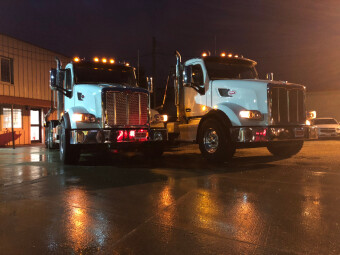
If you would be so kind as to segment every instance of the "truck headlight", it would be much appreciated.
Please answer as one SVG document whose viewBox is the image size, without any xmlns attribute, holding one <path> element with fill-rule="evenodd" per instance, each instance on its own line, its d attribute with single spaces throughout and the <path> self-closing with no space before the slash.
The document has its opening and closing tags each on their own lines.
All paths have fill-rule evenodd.
<svg viewBox="0 0 340 255">
<path fill-rule="evenodd" d="M 259 111 L 255 110 L 243 110 L 239 112 L 239 116 L 242 118 L 249 119 L 259 120 L 262 119 L 262 115 Z"/>
<path fill-rule="evenodd" d="M 157 122 L 167 122 L 168 120 L 168 115 L 165 115 L 158 114 L 154 115 L 154 121 Z"/>
<path fill-rule="evenodd" d="M 92 114 L 85 113 L 85 114 L 84 114 L 77 113 L 73 114 L 71 118 L 73 120 L 71 121 L 78 122 L 95 123 L 96 121 L 96 117 Z"/>
</svg>

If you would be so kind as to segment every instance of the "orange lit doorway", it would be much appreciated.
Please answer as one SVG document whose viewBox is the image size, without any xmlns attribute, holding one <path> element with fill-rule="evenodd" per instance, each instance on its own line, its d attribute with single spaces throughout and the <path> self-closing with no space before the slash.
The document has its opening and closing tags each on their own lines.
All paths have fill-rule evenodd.
<svg viewBox="0 0 340 255">
<path fill-rule="evenodd" d="M 30 115 L 31 125 L 30 129 L 31 137 L 31 142 L 41 142 L 41 111 L 39 110 L 32 110 L 34 109 L 30 110 Z"/>
</svg>

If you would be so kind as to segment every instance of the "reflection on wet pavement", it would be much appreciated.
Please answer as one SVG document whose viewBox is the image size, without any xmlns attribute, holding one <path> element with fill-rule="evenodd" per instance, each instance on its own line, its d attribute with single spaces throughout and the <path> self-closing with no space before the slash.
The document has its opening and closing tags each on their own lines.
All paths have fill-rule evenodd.
<svg viewBox="0 0 340 255">
<path fill-rule="evenodd" d="M 114 156 L 99 163 L 93 155 L 83 155 L 79 166 L 63 166 L 59 163 L 57 151 L 49 151 L 42 147 L 20 147 L 15 150 L 0 149 L 0 254 L 46 253 L 73 254 L 218 254 L 340 254 L 340 248 L 340 194 L 340 173 L 338 169 L 340 159 L 335 152 L 340 149 L 340 141 L 325 141 L 316 143 L 307 143 L 301 153 L 290 159 L 281 160 L 273 157 L 264 149 L 240 150 L 232 162 L 220 165 L 212 165 L 202 159 L 196 147 L 186 147 L 181 150 L 166 153 L 162 159 L 145 161 L 141 155 Z"/>
</svg>

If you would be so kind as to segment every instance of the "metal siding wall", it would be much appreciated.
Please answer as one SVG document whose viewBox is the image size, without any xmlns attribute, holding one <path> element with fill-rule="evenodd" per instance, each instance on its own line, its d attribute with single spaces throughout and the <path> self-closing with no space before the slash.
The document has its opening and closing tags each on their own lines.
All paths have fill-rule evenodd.
<svg viewBox="0 0 340 255">
<path fill-rule="evenodd" d="M 50 100 L 49 75 L 49 70 L 56 67 L 55 56 L 59 57 L 64 65 L 71 60 L 63 56 L 47 50 L 5 35 L 0 34 L 0 55 L 3 56 L 13 58 L 14 85 L 6 84 L 0 81 L 0 95 L 30 98 L 45 100 Z"/>
<path fill-rule="evenodd" d="M 0 95 L 5 96 L 10 96 L 24 98 L 30 98 L 51 101 L 51 91 L 49 87 L 49 70 L 56 67 L 55 56 L 58 56 L 61 60 L 64 66 L 71 60 L 63 56 L 47 50 L 5 35 L 0 34 L 0 56 L 13 58 L 14 84 L 7 84 L 0 81 Z M 15 129 L 15 133 L 21 135 L 15 142 L 18 144 L 30 144 L 30 108 L 42 108 L 40 107 L 34 107 L 34 105 L 22 106 L 15 105 L 15 108 L 22 109 L 22 129 Z M 2 129 L 2 120 L 1 111 L 3 106 L 0 101 L 0 135 L 8 131 Z M 46 114 L 47 108 L 43 110 Z M 5 145 L 11 145 L 11 141 L 9 143 Z"/>
</svg>

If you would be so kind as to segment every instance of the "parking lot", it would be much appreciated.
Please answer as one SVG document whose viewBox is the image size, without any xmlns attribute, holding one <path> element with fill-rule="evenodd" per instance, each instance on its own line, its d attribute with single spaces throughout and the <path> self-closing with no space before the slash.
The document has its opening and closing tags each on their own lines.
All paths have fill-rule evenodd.
<svg viewBox="0 0 340 255">
<path fill-rule="evenodd" d="M 275 158 L 264 148 L 238 150 L 232 162 L 219 165 L 212 165 L 202 159 L 197 147 L 191 145 L 165 153 L 162 158 L 149 160 L 138 154 L 114 155 L 110 159 L 84 154 L 78 166 L 64 166 L 60 164 L 58 151 L 48 151 L 42 146 L 11 148 L 0 148 L 0 254 L 44 254 L 48 253 L 117 254 L 340 254 L 340 171 L 340 140 L 321 141 L 307 142 L 300 153 L 289 159 Z"/>
</svg>

